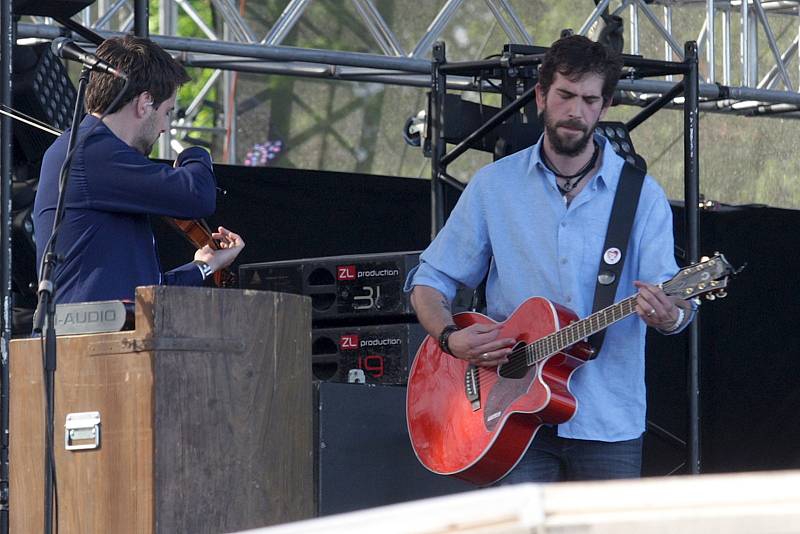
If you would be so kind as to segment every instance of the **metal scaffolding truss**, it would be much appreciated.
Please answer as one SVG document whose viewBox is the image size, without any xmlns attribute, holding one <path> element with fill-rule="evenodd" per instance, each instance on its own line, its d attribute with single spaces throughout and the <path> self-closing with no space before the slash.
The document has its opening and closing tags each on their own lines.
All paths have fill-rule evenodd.
<svg viewBox="0 0 800 534">
<path fill-rule="evenodd" d="M 797 18 L 800 13 L 800 1 L 730 0 L 623 0 L 610 14 L 618 15 L 628 12 L 631 41 L 630 54 L 639 54 L 641 34 L 649 29 L 658 33 L 663 40 L 664 60 L 683 59 L 682 47 L 673 32 L 672 22 L 675 10 L 691 9 L 704 16 L 702 27 L 695 39 L 701 54 L 705 56 L 706 66 L 703 78 L 708 83 L 734 84 L 754 89 L 774 89 L 779 80 L 787 91 L 795 91 L 787 69 L 797 54 L 798 37 L 783 51 L 777 41 L 773 27 L 774 21 L 780 16 Z M 579 31 L 585 34 L 589 28 L 612 3 L 608 0 L 601 0 Z M 763 35 L 771 52 L 770 60 L 759 66 L 759 31 Z M 737 81 L 732 75 L 732 65 L 737 61 L 741 72 Z M 734 40 L 732 31 L 735 21 L 738 26 L 738 38 Z M 759 67 L 768 67 L 766 74 L 759 80 Z M 655 8 L 650 5 L 659 5 L 661 9 L 660 17 Z M 719 25 L 722 31 L 721 36 L 717 38 L 716 30 Z M 719 64 L 722 68 L 721 74 L 716 68 Z"/>
<path fill-rule="evenodd" d="M 800 100 L 793 77 L 799 72 L 798 45 L 800 34 L 800 1 L 729 0 L 597 0 L 586 0 L 586 17 L 578 32 L 584 34 L 591 33 L 593 25 L 602 23 L 603 11 L 626 19 L 627 53 L 639 54 L 644 36 L 662 40 L 662 57 L 650 59 L 683 60 L 683 41 L 696 40 L 705 63 L 701 67 L 700 97 L 707 100 L 722 101 L 706 107 L 714 111 L 750 114 L 797 113 Z M 235 0 L 210 0 L 219 28 L 210 27 L 188 0 L 160 0 L 158 10 L 160 34 L 151 36 L 166 48 L 179 53 L 186 65 L 215 69 L 211 77 L 178 127 L 189 127 L 208 91 L 218 83 L 222 84 L 222 95 L 231 90 L 230 79 L 223 72 L 240 71 L 429 87 L 430 81 L 430 50 L 465 4 L 465 0 L 446 0 L 412 48 L 405 49 L 372 0 L 340 0 L 349 3 L 374 42 L 375 53 L 364 53 L 292 47 L 282 45 L 315 0 L 289 0 L 282 12 L 264 35 L 258 34 L 241 14 Z M 134 24 L 135 0 L 99 0 L 96 4 L 75 16 L 75 20 L 103 35 L 130 31 Z M 507 37 L 509 42 L 548 45 L 534 40 L 509 0 L 483 0 L 497 25 Z M 624 80 L 619 88 L 630 93 L 627 103 L 644 104 L 673 86 L 668 80 Z M 41 18 L 18 24 L 18 37 L 53 38 L 62 32 L 52 20 Z M 672 22 L 674 17 L 688 15 L 694 22 L 704 18 L 699 34 L 690 38 L 676 36 Z M 204 38 L 188 38 L 177 34 L 178 13 L 188 16 Z M 773 27 L 794 24 L 796 37 L 791 43 L 780 46 Z M 475 89 L 475 80 L 454 78 L 448 82 L 451 88 Z M 230 98 L 224 98 L 226 117 L 233 113 Z M 770 54 L 759 54 L 759 48 L 766 41 Z M 795 75 L 789 74 L 794 63 Z"/>
</svg>

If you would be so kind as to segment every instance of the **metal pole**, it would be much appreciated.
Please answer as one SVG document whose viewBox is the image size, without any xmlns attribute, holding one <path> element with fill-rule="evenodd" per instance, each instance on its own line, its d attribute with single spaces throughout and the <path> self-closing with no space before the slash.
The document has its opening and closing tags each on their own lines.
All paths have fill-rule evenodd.
<svg viewBox="0 0 800 534">
<path fill-rule="evenodd" d="M 442 8 L 428 27 L 425 33 L 415 47 L 411 54 L 411 58 L 419 58 L 426 55 L 431 44 L 437 39 L 444 28 L 457 11 L 463 0 L 447 0 L 447 2 Z"/>
<path fill-rule="evenodd" d="M 745 86 L 750 85 L 750 72 L 749 49 L 749 29 L 750 31 L 749 20 L 748 4 L 746 1 L 740 3 L 740 13 L 741 19 L 740 23 L 741 27 L 740 49 L 741 75 L 741 84 Z"/>
<path fill-rule="evenodd" d="M 684 88 L 684 82 L 682 81 L 651 103 L 625 124 L 629 132 L 634 129 L 683 92 Z"/>
<path fill-rule="evenodd" d="M 164 34 L 174 34 L 176 29 L 177 11 L 177 5 L 174 1 L 162 0 L 160 2 L 158 15 L 159 19 L 159 33 Z M 165 159 L 170 159 L 171 151 L 171 142 L 173 138 L 171 129 L 166 131 L 159 137 L 158 144 L 158 153 L 160 158 Z"/>
<path fill-rule="evenodd" d="M 714 0 L 707 0 L 706 13 L 707 20 L 706 49 L 706 55 L 708 63 L 707 74 L 707 81 L 713 84 L 716 80 L 715 55 L 715 15 Z"/>
<path fill-rule="evenodd" d="M 512 102 L 500 110 L 458 144 L 454 149 L 441 158 L 441 163 L 446 166 L 453 161 L 467 150 L 472 142 L 483 137 L 490 131 L 498 126 L 533 99 L 535 98 L 535 86 L 531 86 Z"/>
<path fill-rule="evenodd" d="M 298 61 L 328 65 L 336 65 L 394 70 L 430 75 L 431 64 L 429 60 L 394 57 L 358 52 L 351 52 L 281 46 L 267 46 L 249 43 L 244 44 L 192 38 L 153 35 L 150 39 L 166 50 L 182 52 L 207 53 L 226 56 L 283 61 Z M 17 32 L 19 37 L 54 39 L 61 36 L 61 30 L 57 27 L 23 23 L 19 23 Z M 125 35 L 123 32 L 98 31 L 103 38 Z"/>
<path fill-rule="evenodd" d="M 443 133 L 443 116 L 446 93 L 446 75 L 440 71 L 440 66 L 446 62 L 446 50 L 444 42 L 439 41 L 434 44 L 433 49 L 432 80 L 430 99 L 430 137 L 432 141 L 431 164 L 431 213 L 432 217 L 431 240 L 435 237 L 444 225 L 444 207 L 443 196 L 444 188 L 440 176 L 446 172 L 446 165 L 442 165 L 441 161 L 445 153 L 446 146 Z"/>
<path fill-rule="evenodd" d="M 759 0 L 753 0 L 753 4 L 759 20 L 761 21 L 768 44 L 773 56 L 786 89 L 793 92 L 793 85 L 783 62 L 774 33 L 771 28 L 766 13 Z"/>
<path fill-rule="evenodd" d="M 631 54 L 638 55 L 639 53 L 640 42 L 639 37 L 638 9 L 639 5 L 635 0 L 629 7 L 630 11 L 631 43 Z"/>
<path fill-rule="evenodd" d="M 610 0 L 603 0 L 597 4 L 594 10 L 583 24 L 578 31 L 578 35 L 586 35 L 586 34 L 592 26 L 607 8 Z"/>
<path fill-rule="evenodd" d="M 223 81 L 222 83 L 224 104 L 223 108 L 224 112 L 224 124 L 226 125 L 225 140 L 223 150 L 226 157 L 224 163 L 229 164 L 236 164 L 237 152 L 237 136 L 238 124 L 236 92 L 238 73 L 226 70 L 223 74 Z M 229 38 L 229 28 L 227 24 L 223 25 L 223 35 L 226 40 Z"/>
<path fill-rule="evenodd" d="M 722 83 L 728 86 L 731 82 L 731 23 L 731 14 L 729 9 L 722 10 L 723 37 L 723 41 L 722 45 L 723 49 L 723 76 Z"/>
<path fill-rule="evenodd" d="M 685 231 L 687 262 L 694 263 L 699 259 L 699 126 L 699 89 L 698 50 L 696 42 L 687 42 L 685 48 L 685 62 L 687 69 L 684 79 L 684 128 L 685 204 Z M 687 376 L 689 413 L 688 444 L 688 457 L 691 473 L 698 475 L 701 471 L 700 432 L 700 373 L 699 350 L 700 317 L 698 315 L 690 326 L 689 333 L 689 353 Z"/>
<path fill-rule="evenodd" d="M 2 301 L 2 331 L 0 335 L 0 534 L 9 534 L 8 514 L 9 472 L 8 468 L 9 422 L 9 351 L 12 328 L 12 294 L 11 290 L 12 254 L 11 234 L 12 130 L 11 118 L 4 115 L 0 121 L 0 256 L 0 297 Z M 12 13 L 12 0 L 2 0 L 0 8 L 0 25 L 2 36 L 0 47 L 0 87 L 0 101 L 7 108 L 12 107 L 12 60 L 16 26 Z"/>
<path fill-rule="evenodd" d="M 148 0 L 134 0 L 134 34 L 138 37 L 149 37 L 149 4 Z"/>
<path fill-rule="evenodd" d="M 671 35 L 672 33 L 672 6 L 664 6 L 664 27 L 666 31 L 666 34 Z M 669 41 L 665 39 L 665 53 L 664 60 L 669 61 L 673 60 L 673 52 Z M 666 81 L 673 81 L 673 75 L 666 76 Z"/>
<path fill-rule="evenodd" d="M 759 53 L 760 47 L 759 40 L 758 21 L 754 11 L 749 13 L 748 24 L 748 40 L 747 44 L 748 48 L 748 76 L 749 81 L 747 85 L 751 86 L 756 83 L 759 78 Z"/>
</svg>

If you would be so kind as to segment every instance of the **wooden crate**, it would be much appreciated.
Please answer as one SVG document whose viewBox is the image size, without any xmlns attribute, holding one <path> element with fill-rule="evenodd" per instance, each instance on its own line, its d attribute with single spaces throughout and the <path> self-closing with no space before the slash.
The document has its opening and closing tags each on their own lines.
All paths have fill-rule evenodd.
<svg viewBox="0 0 800 534">
<path fill-rule="evenodd" d="M 312 517 L 313 513 L 313 441 L 310 355 L 311 331 L 309 297 L 270 292 L 171 287 L 149 287 L 137 289 L 135 331 L 59 337 L 55 395 L 55 459 L 57 470 L 59 533 L 111 532 L 122 533 L 226 532 Z M 43 398 L 41 344 L 38 339 L 12 340 L 10 354 L 10 458 L 10 528 L 12 532 L 37 532 L 43 529 Z M 99 411 L 101 416 L 101 447 L 95 450 L 67 451 L 64 444 L 64 424 L 67 413 Z"/>
</svg>

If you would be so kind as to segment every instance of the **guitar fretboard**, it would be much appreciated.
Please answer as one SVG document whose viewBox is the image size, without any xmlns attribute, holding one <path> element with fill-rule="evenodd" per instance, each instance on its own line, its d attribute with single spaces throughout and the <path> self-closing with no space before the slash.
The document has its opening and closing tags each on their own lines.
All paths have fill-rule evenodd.
<svg viewBox="0 0 800 534">
<path fill-rule="evenodd" d="M 578 342 L 606 328 L 612 324 L 629 316 L 635 312 L 637 294 L 594 313 L 582 320 L 574 322 L 565 327 L 526 346 L 526 360 L 528 366 L 532 366 L 551 355 L 561 351 Z"/>
</svg>

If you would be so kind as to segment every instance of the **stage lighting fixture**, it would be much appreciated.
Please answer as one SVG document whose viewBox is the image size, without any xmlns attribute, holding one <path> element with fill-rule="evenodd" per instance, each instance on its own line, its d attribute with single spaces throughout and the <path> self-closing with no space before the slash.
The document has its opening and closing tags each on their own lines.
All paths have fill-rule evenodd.
<svg viewBox="0 0 800 534">
<path fill-rule="evenodd" d="M 644 159 L 636 153 L 628 130 L 622 122 L 600 122 L 596 128 L 596 132 L 607 138 L 614 151 L 629 163 L 645 171 L 647 170 L 647 165 Z"/>
<path fill-rule="evenodd" d="M 56 129 L 63 130 L 71 126 L 72 115 L 77 93 L 62 62 L 51 52 L 49 44 L 38 44 L 29 46 L 16 46 L 14 50 L 14 72 L 13 107 L 18 111 L 42 121 Z M 14 136 L 14 155 L 15 165 L 39 162 L 45 151 L 54 140 L 55 136 L 26 124 L 15 122 L 13 126 Z"/>
<path fill-rule="evenodd" d="M 421 139 L 425 137 L 426 125 L 426 110 L 421 110 L 414 116 L 409 117 L 406 121 L 403 128 L 403 138 L 408 145 L 418 147 L 421 145 Z"/>
</svg>

